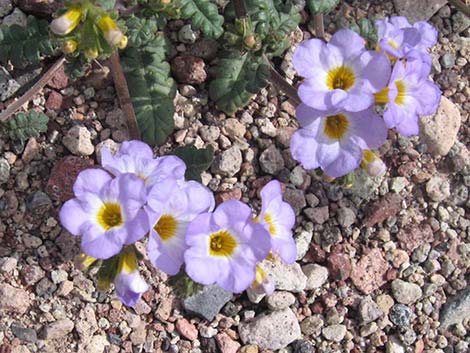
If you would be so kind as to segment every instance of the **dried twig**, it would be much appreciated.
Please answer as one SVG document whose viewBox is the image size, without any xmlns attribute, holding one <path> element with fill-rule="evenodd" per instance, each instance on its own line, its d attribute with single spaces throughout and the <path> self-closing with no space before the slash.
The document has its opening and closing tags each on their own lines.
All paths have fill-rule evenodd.
<svg viewBox="0 0 470 353">
<path fill-rule="evenodd" d="M 460 11 L 468 17 L 470 18 L 470 6 L 460 0 L 448 0 L 449 3 L 453 5 L 456 9 Z"/>
<path fill-rule="evenodd" d="M 130 96 L 126 80 L 120 63 L 118 51 L 115 51 L 110 58 L 110 66 L 115 86 L 116 91 L 119 99 L 120 104 L 125 116 L 126 122 L 128 129 L 130 138 L 140 140 L 140 133 L 139 131 L 135 113 Z"/>
<path fill-rule="evenodd" d="M 270 67 L 270 82 L 277 88 L 282 91 L 291 99 L 295 106 L 300 105 L 301 101 L 297 93 L 297 90 L 290 84 L 272 67 Z"/>
<path fill-rule="evenodd" d="M 0 122 L 5 122 L 17 111 L 26 103 L 30 101 L 50 80 L 63 65 L 65 61 L 65 57 L 63 56 L 53 64 L 43 76 L 22 96 L 17 100 L 10 104 L 5 110 L 0 113 Z"/>
<path fill-rule="evenodd" d="M 324 39 L 325 35 L 324 26 L 324 21 L 323 14 L 313 15 L 313 22 L 315 33 L 315 35 L 319 38 Z"/>
</svg>

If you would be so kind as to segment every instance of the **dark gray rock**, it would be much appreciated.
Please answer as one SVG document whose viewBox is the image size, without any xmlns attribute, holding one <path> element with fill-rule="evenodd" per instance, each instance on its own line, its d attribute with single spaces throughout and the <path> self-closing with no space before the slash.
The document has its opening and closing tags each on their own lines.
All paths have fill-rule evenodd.
<svg viewBox="0 0 470 353">
<path fill-rule="evenodd" d="M 400 327 L 406 327 L 410 325 L 411 319 L 412 311 L 408 306 L 401 304 L 395 304 L 391 309 L 389 316 L 391 321 L 396 325 Z"/>
<path fill-rule="evenodd" d="M 37 191 L 28 195 L 26 199 L 26 206 L 29 211 L 36 213 L 43 213 L 49 209 L 52 205 L 52 201 L 51 200 L 47 194 L 41 191 Z"/>
<path fill-rule="evenodd" d="M 441 328 L 445 330 L 449 329 L 453 325 L 460 323 L 466 318 L 470 318 L 470 286 L 461 291 L 455 296 L 447 300 L 447 301 L 441 310 L 439 320 L 441 324 Z"/>
<path fill-rule="evenodd" d="M 395 10 L 402 16 L 406 16 L 411 23 L 421 20 L 428 20 L 443 6 L 447 3 L 447 0 L 418 0 L 420 1 L 412 0 L 394 0 Z"/>
<path fill-rule="evenodd" d="M 216 315 L 224 305 L 232 299 L 233 295 L 229 292 L 216 285 L 210 285 L 212 286 L 207 286 L 200 292 L 184 300 L 183 305 L 185 310 L 189 313 L 203 318 L 209 321 L 212 321 Z"/>
<path fill-rule="evenodd" d="M 261 169 L 266 173 L 270 174 L 275 175 L 281 171 L 284 167 L 284 160 L 280 151 L 273 145 L 272 145 L 265 150 L 264 150 L 260 156 L 259 161 Z"/>
<path fill-rule="evenodd" d="M 19 339 L 23 342 L 35 343 L 37 340 L 37 334 L 35 330 L 30 328 L 23 327 L 15 324 L 12 324 L 10 328 L 13 334 Z"/>
<path fill-rule="evenodd" d="M 293 342 L 291 346 L 293 350 L 293 353 L 309 353 L 314 352 L 314 348 L 313 344 L 306 340 L 301 340 L 301 339 Z"/>
</svg>

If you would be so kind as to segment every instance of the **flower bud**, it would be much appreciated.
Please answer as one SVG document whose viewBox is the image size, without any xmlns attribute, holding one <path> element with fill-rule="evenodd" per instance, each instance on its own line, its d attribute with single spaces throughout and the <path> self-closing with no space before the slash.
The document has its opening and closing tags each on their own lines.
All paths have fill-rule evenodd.
<svg viewBox="0 0 470 353">
<path fill-rule="evenodd" d="M 110 16 L 106 15 L 101 17 L 97 24 L 103 33 L 103 36 L 110 46 L 116 46 L 120 44 L 124 36 L 122 32 Z"/>
<path fill-rule="evenodd" d="M 68 40 L 63 43 L 62 50 L 64 54 L 70 54 L 76 51 L 76 50 L 78 46 L 78 42 L 75 40 L 71 39 L 69 40 Z"/>
<path fill-rule="evenodd" d="M 127 47 L 128 41 L 128 37 L 126 36 L 122 36 L 122 37 L 121 41 L 117 45 L 119 49 L 125 49 Z"/>
<path fill-rule="evenodd" d="M 375 177 L 380 177 L 386 174 L 386 166 L 382 160 L 373 152 L 369 150 L 365 150 L 363 159 L 361 163 L 361 168 L 363 168 L 370 176 Z"/>
<path fill-rule="evenodd" d="M 66 12 L 62 15 L 51 22 L 50 27 L 52 32 L 58 35 L 67 35 L 75 29 L 79 23 L 82 15 L 82 10 L 78 7 L 72 7 Z"/>
<path fill-rule="evenodd" d="M 244 43 L 246 46 L 247 47 L 251 49 L 255 47 L 257 43 L 256 39 L 254 35 L 250 35 L 244 38 Z"/>
<path fill-rule="evenodd" d="M 87 48 L 84 53 L 86 58 L 91 59 L 95 59 L 97 58 L 99 54 L 97 49 L 95 48 Z"/>
<path fill-rule="evenodd" d="M 86 270 L 93 264 L 97 261 L 97 259 L 87 255 L 85 253 L 81 253 L 81 254 L 76 256 L 74 259 L 74 263 L 76 267 L 83 271 L 84 270 Z"/>
<path fill-rule="evenodd" d="M 140 298 L 142 294 L 148 290 L 148 285 L 140 276 L 138 270 L 136 254 L 132 251 L 124 252 L 120 254 L 118 272 L 114 280 L 116 292 L 121 301 L 126 305 L 133 307 Z"/>
</svg>

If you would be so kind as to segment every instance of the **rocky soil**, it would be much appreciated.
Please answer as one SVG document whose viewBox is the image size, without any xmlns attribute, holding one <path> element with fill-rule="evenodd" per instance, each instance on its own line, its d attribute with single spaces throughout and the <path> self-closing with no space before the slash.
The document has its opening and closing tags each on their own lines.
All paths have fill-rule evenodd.
<svg viewBox="0 0 470 353">
<path fill-rule="evenodd" d="M 71 197 L 71 186 L 78 172 L 97 163 L 102 145 L 114 148 L 128 136 L 106 63 L 95 67 L 86 78 L 71 83 L 61 71 L 28 106 L 44 112 L 50 117 L 48 132 L 23 144 L 5 139 L 0 140 L 0 353 L 56 352 L 111 353 L 126 352 L 219 353 L 401 352 L 470 353 L 470 199 L 470 116 L 470 20 L 447 5 L 445 0 L 348 1 L 325 19 L 328 33 L 335 32 L 336 20 L 348 14 L 365 17 L 405 14 L 412 20 L 428 19 L 439 29 L 439 43 L 433 50 L 433 79 L 440 85 L 444 96 L 438 114 L 422 119 L 422 136 L 408 139 L 391 132 L 389 141 L 380 151 L 389 168 L 386 177 L 373 180 L 359 170 L 354 187 L 347 189 L 323 182 L 297 164 L 289 154 L 289 138 L 297 126 L 294 116 L 295 107 L 272 87 L 263 90 L 246 109 L 225 117 L 208 98 L 206 80 L 212 76 L 216 44 L 204 39 L 187 24 L 178 20 L 169 23 L 174 49 L 173 67 L 178 85 L 175 135 L 155 152 L 162 155 L 179 145 L 214 146 L 217 156 L 210 170 L 203 175 L 203 182 L 218 195 L 216 200 L 239 199 L 259 208 L 258 190 L 273 177 L 285 184 L 285 198 L 298 214 L 295 235 L 298 248 L 298 263 L 289 266 L 281 263 L 265 264 L 276 283 L 276 293 L 266 298 L 250 298 L 245 294 L 234 296 L 216 287 L 207 287 L 204 291 L 184 300 L 175 296 L 166 282 L 167 276 L 144 262 L 140 270 L 151 288 L 135 308 L 124 308 L 113 292 L 99 293 L 91 275 L 78 271 L 72 260 L 79 252 L 77 240 L 59 226 L 57 215 L 62 202 Z M 21 88 L 44 70 L 41 66 L 20 71 L 0 67 L 0 109 L 4 109 Z M 19 1 L 17 7 L 8 0 L 0 0 L 1 22 L 24 24 L 33 2 Z M 277 68 L 290 80 L 296 81 L 291 63 L 292 47 Z M 301 27 L 292 37 L 293 46 L 313 31 L 306 12 Z M 179 59 L 190 53 L 192 60 Z"/>
</svg>

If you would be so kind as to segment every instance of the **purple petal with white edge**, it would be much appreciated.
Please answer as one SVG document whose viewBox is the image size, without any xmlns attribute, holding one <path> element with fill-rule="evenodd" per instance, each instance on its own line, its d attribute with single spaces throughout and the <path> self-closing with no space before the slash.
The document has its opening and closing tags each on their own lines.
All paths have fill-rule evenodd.
<svg viewBox="0 0 470 353">
<path fill-rule="evenodd" d="M 146 282 L 142 279 L 137 271 L 130 273 L 120 272 L 116 277 L 114 281 L 116 293 L 121 301 L 127 306 L 132 307 L 136 305 L 142 294 L 146 292 L 149 288 Z"/>
<path fill-rule="evenodd" d="M 74 193 L 76 197 L 80 199 L 84 193 L 91 193 L 98 194 L 103 188 L 108 183 L 112 180 L 112 176 L 104 170 L 100 169 L 86 169 L 79 173 L 73 187 Z"/>
<path fill-rule="evenodd" d="M 351 30 L 347 29 L 341 29 L 336 32 L 332 37 L 328 45 L 332 45 L 338 47 L 342 53 L 343 57 L 351 57 L 359 55 L 363 51 L 365 50 L 365 42 L 363 38 L 355 32 Z"/>
<path fill-rule="evenodd" d="M 261 224 L 252 222 L 250 221 L 243 230 L 244 236 L 240 238 L 245 238 L 249 244 L 249 248 L 244 251 L 243 255 L 245 259 L 251 262 L 255 263 L 263 260 L 268 254 L 271 248 L 271 237 L 268 232 Z"/>
<path fill-rule="evenodd" d="M 437 44 L 438 34 L 437 29 L 429 23 L 425 21 L 418 21 L 412 26 L 417 29 L 420 35 L 420 39 L 418 47 L 425 50 L 430 48 Z"/>
<path fill-rule="evenodd" d="M 396 129 L 401 135 L 406 136 L 414 136 L 419 134 L 419 128 L 418 115 L 414 115 L 402 120 L 402 121 L 395 126 Z"/>
<path fill-rule="evenodd" d="M 282 202 L 282 191 L 280 182 L 276 180 L 273 180 L 269 182 L 261 189 L 260 193 L 262 204 L 262 209 L 264 209 L 268 208 L 270 203 L 274 200 L 279 200 L 280 198 Z"/>
<path fill-rule="evenodd" d="M 175 275 L 179 272 L 181 267 L 184 262 L 184 252 L 186 248 L 183 237 L 182 242 L 173 242 L 170 244 L 166 244 L 160 240 L 156 233 L 152 232 L 149 238 L 148 246 L 147 250 L 149 258 L 154 265 L 156 267 L 169 275 Z"/>
<path fill-rule="evenodd" d="M 222 288 L 228 291 L 235 293 L 240 293 L 247 289 L 253 282 L 255 278 L 256 272 L 256 264 L 251 263 L 246 261 L 243 256 L 238 256 L 230 262 L 230 271 L 228 274 L 228 276 L 219 278 L 217 282 Z"/>
<path fill-rule="evenodd" d="M 90 216 L 84 212 L 83 208 L 77 199 L 71 199 L 64 203 L 60 211 L 59 215 L 60 221 L 63 227 L 67 229 L 71 234 L 77 236 L 81 234 L 82 232 L 81 228 L 85 222 L 89 221 Z"/>
<path fill-rule="evenodd" d="M 176 156 L 165 156 L 159 157 L 157 159 L 159 163 L 158 166 L 158 172 L 156 173 L 155 180 L 157 182 L 165 179 L 170 177 L 179 180 L 184 180 L 184 176 L 186 171 L 186 166 L 183 160 Z"/>
<path fill-rule="evenodd" d="M 383 38 L 387 33 L 389 28 L 390 28 L 390 24 L 388 23 L 388 19 L 386 18 L 387 19 L 382 19 L 376 20 L 375 24 L 377 32 L 378 38 L 379 40 Z"/>
<path fill-rule="evenodd" d="M 117 199 L 121 205 L 124 216 L 126 220 L 130 220 L 135 217 L 138 212 L 146 202 L 147 198 L 147 191 L 144 182 L 139 178 L 132 174 L 124 174 L 116 177 L 113 181 L 109 190 L 110 195 L 118 194 L 119 195 Z M 112 190 L 115 186 L 117 189 Z"/>
<path fill-rule="evenodd" d="M 374 149 L 379 147 L 386 141 L 387 135 L 387 128 L 382 118 L 371 108 L 357 113 L 349 113 L 351 126 L 351 139 L 363 149 Z"/>
<path fill-rule="evenodd" d="M 405 54 L 406 49 L 404 43 L 404 35 L 403 31 L 396 31 L 391 33 L 390 33 L 385 37 L 379 40 L 379 45 L 380 49 L 387 53 L 389 55 L 395 58 L 402 58 Z"/>
<path fill-rule="evenodd" d="M 422 82 L 419 90 L 415 91 L 413 97 L 420 103 L 417 110 L 419 115 L 429 115 L 434 114 L 437 110 L 440 103 L 441 97 L 441 92 L 438 86 L 429 80 L 426 80 Z"/>
<path fill-rule="evenodd" d="M 373 105 L 375 101 L 373 94 L 365 94 L 358 89 L 356 89 L 347 94 L 347 98 L 342 105 L 343 106 L 343 110 L 353 112 L 358 112 L 367 109 Z"/>
<path fill-rule="evenodd" d="M 306 169 L 315 169 L 320 166 L 319 161 L 317 158 L 317 153 L 318 143 L 315 138 L 307 129 L 300 129 L 295 132 L 291 138 L 290 147 L 292 157 L 297 161 Z"/>
<path fill-rule="evenodd" d="M 125 225 L 127 232 L 127 236 L 124 244 L 132 244 L 142 239 L 149 231 L 147 215 L 143 210 L 139 210 L 137 214 L 133 219 L 128 221 Z"/>
<path fill-rule="evenodd" d="M 359 72 L 360 80 L 360 86 L 363 91 L 370 94 L 378 92 L 385 88 L 389 81 L 391 74 L 391 64 L 389 59 L 381 52 L 370 51 L 366 51 L 352 63 L 354 67 L 363 69 Z"/>
<path fill-rule="evenodd" d="M 418 46 L 420 42 L 421 38 L 420 34 L 418 30 L 414 28 L 407 28 L 402 30 L 403 32 L 403 46 L 404 48 L 409 50 Z"/>
<path fill-rule="evenodd" d="M 331 163 L 322 163 L 321 167 L 326 174 L 331 177 L 340 177 L 345 175 L 351 172 L 358 167 L 363 157 L 363 152 L 361 148 L 355 144 L 345 141 L 344 143 L 342 140 L 341 145 L 338 149 L 335 154 L 335 158 L 328 158 Z"/>
<path fill-rule="evenodd" d="M 294 210 L 293 209 L 288 203 L 283 201 L 280 205 L 278 212 L 276 215 L 276 224 L 279 224 L 286 229 L 288 229 L 291 235 L 291 231 L 295 224 L 296 219 Z"/>
<path fill-rule="evenodd" d="M 318 89 L 318 81 L 311 79 L 306 79 L 298 88 L 298 92 L 299 96 L 303 103 L 315 109 L 319 110 L 323 112 L 336 111 L 337 107 L 333 106 L 331 101 L 330 92 L 326 89 Z"/>
<path fill-rule="evenodd" d="M 227 262 L 225 267 L 221 267 L 219 262 L 208 256 L 200 256 L 194 253 L 194 249 L 190 248 L 184 253 L 185 270 L 188 276 L 193 280 L 198 283 L 205 285 L 210 285 L 216 283 L 222 275 L 226 275 L 227 271 L 228 264 Z"/>
<path fill-rule="evenodd" d="M 320 65 L 320 53 L 326 48 L 326 44 L 322 40 L 318 39 L 311 39 L 301 42 L 294 52 L 292 60 L 293 65 L 298 75 L 307 78 L 311 78 L 315 79 L 316 77 L 315 72 L 311 69 Z"/>
<path fill-rule="evenodd" d="M 128 155 L 142 159 L 153 159 L 153 152 L 149 145 L 141 141 L 135 140 L 130 141 L 126 141 L 122 142 L 120 149 L 118 153 L 122 155 Z"/>
<path fill-rule="evenodd" d="M 291 235 L 289 238 L 285 237 L 276 237 L 272 238 L 272 244 L 273 253 L 278 253 L 280 257 L 285 263 L 290 264 L 295 263 L 297 256 L 297 247 L 294 239 Z"/>
<path fill-rule="evenodd" d="M 316 131 L 321 120 L 324 115 L 324 113 L 309 106 L 305 104 L 301 103 L 296 109 L 295 114 L 296 114 L 296 118 L 302 128 L 306 128 L 313 131 Z"/>
<path fill-rule="evenodd" d="M 395 66 L 394 64 L 393 70 L 391 74 L 389 82 L 391 83 L 389 84 L 395 86 L 394 82 L 401 79 L 405 77 L 407 72 L 404 64 L 402 61 L 396 61 Z"/>
<path fill-rule="evenodd" d="M 90 226 L 84 233 L 81 239 L 81 245 L 84 253 L 92 257 L 100 259 L 107 259 L 117 254 L 121 251 L 125 239 L 127 234 L 121 227 L 120 231 L 115 231 L 111 230 L 105 233 L 97 226 Z"/>
<path fill-rule="evenodd" d="M 425 79 L 430 74 L 432 65 L 432 60 L 431 56 L 427 53 L 419 50 L 412 50 L 407 53 L 406 58 L 407 62 L 406 67 L 407 71 L 409 70 L 413 72 L 419 73 L 420 78 Z"/>
<path fill-rule="evenodd" d="M 208 247 L 207 236 L 211 233 L 220 229 L 216 227 L 215 228 L 212 222 L 212 213 L 203 213 L 192 220 L 188 226 L 187 230 L 186 239 L 186 244 L 190 247 L 199 249 L 199 255 L 201 256 L 208 253 Z"/>
</svg>

